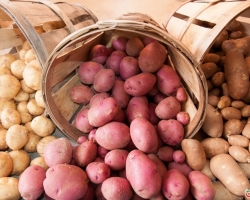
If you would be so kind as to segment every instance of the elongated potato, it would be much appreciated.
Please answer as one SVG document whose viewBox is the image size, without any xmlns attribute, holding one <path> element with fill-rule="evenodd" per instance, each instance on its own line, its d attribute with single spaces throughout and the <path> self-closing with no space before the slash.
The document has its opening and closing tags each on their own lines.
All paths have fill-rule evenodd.
<svg viewBox="0 0 250 200">
<path fill-rule="evenodd" d="M 233 145 L 229 147 L 229 154 L 238 162 L 243 162 L 241 163 L 250 162 L 250 152 L 246 149 L 245 148 L 240 146 Z"/>
<path fill-rule="evenodd" d="M 189 139 L 187 138 L 182 140 L 181 145 L 182 149 L 186 155 L 186 161 L 191 168 L 195 170 L 201 171 L 204 167 L 206 163 L 206 154 L 201 142 L 195 139 Z"/>
<path fill-rule="evenodd" d="M 210 168 L 215 177 L 221 181 L 224 186 L 232 193 L 235 195 L 240 196 L 244 196 L 246 188 L 247 189 L 249 189 L 250 185 L 248 179 L 232 156 L 228 154 L 220 154 L 211 158 L 210 163 Z"/>
<path fill-rule="evenodd" d="M 228 137 L 228 141 L 230 145 L 235 145 L 240 146 L 245 148 L 249 146 L 249 138 L 246 137 L 240 134 L 241 135 L 229 135 Z"/>
<path fill-rule="evenodd" d="M 225 63 L 224 67 L 225 77 L 227 82 L 229 94 L 233 99 L 241 99 L 245 97 L 248 92 L 249 88 L 249 75 L 247 67 L 245 62 L 243 53 L 240 51 L 236 49 L 230 49 L 226 54 Z"/>
</svg>

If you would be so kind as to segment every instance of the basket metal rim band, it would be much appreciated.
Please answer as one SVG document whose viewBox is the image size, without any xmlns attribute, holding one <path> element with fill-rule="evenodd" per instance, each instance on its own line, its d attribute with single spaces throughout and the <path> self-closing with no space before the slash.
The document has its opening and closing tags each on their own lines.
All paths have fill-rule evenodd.
<svg viewBox="0 0 250 200">
<path fill-rule="evenodd" d="M 42 67 L 45 62 L 48 57 L 48 53 L 44 46 L 43 42 L 42 41 L 37 33 L 35 29 L 29 22 L 26 17 L 22 14 L 20 12 L 9 0 L 1 0 L 0 7 L 15 21 L 17 25 L 30 43 L 32 47 L 36 52 L 38 57 L 38 59 Z M 23 25 L 25 25 L 26 29 L 23 28 Z M 39 52 L 38 54 L 38 50 L 39 48 Z"/>
</svg>

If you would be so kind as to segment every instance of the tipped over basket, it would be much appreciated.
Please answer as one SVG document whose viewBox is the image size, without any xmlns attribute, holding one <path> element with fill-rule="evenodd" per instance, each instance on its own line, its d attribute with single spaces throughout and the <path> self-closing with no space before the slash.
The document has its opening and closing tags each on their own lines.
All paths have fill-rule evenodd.
<svg viewBox="0 0 250 200">
<path fill-rule="evenodd" d="M 77 71 L 81 63 L 88 60 L 90 50 L 94 45 L 101 44 L 107 47 L 111 47 L 113 39 L 122 36 L 129 38 L 136 36 L 140 38 L 147 37 L 153 38 L 165 46 L 168 52 L 167 63 L 173 67 L 181 78 L 182 83 L 188 94 L 188 100 L 182 104 L 182 110 L 186 111 L 190 117 L 190 121 L 185 127 L 185 137 L 189 138 L 194 136 L 200 128 L 203 122 L 205 114 L 205 110 L 207 102 L 207 87 L 205 78 L 199 65 L 189 50 L 183 46 L 180 42 L 171 36 L 147 16 L 141 15 L 137 15 L 137 17 L 133 18 L 127 16 L 114 20 L 100 21 L 95 24 L 77 31 L 62 40 L 58 46 L 54 50 L 45 65 L 43 77 L 43 93 L 47 108 L 48 114 L 58 127 L 66 136 L 75 141 L 84 134 L 73 126 L 76 115 L 82 107 L 87 106 L 81 104 L 73 103 L 70 98 L 69 93 L 71 87 L 81 84 Z"/>
</svg>

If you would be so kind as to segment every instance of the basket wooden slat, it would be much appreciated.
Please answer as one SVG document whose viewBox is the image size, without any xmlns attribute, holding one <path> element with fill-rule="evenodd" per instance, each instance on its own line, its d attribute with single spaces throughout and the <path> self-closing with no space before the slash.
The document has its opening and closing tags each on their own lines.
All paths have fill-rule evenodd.
<svg viewBox="0 0 250 200">
<path fill-rule="evenodd" d="M 169 33 L 175 37 L 188 47 L 190 51 L 194 54 L 198 61 L 202 61 L 203 57 L 211 47 L 215 39 L 218 35 L 223 29 L 227 25 L 234 19 L 238 17 L 245 11 L 249 9 L 250 5 L 250 1 L 195 1 L 193 2 L 189 2 L 180 6 L 173 14 L 171 17 L 167 19 L 164 25 L 166 29 Z M 212 27 L 205 26 L 203 22 L 213 24 Z M 248 18 L 244 18 L 245 22 L 249 20 Z M 175 25 L 178 24 L 178 26 Z"/>
<path fill-rule="evenodd" d="M 125 36 L 129 38 L 135 36 L 143 37 L 148 36 L 156 39 L 166 45 L 169 52 L 169 62 L 182 78 L 183 84 L 189 95 L 188 101 L 183 105 L 183 109 L 189 113 L 191 119 L 189 125 L 185 127 L 185 137 L 193 137 L 200 128 L 204 119 L 205 111 L 205 106 L 207 102 L 207 87 L 203 73 L 190 51 L 173 37 L 160 28 L 144 21 L 130 20 L 124 20 L 114 20 L 100 21 L 95 24 L 77 31 L 71 34 L 62 40 L 55 49 L 46 63 L 43 76 L 43 91 L 48 113 L 60 130 L 71 139 L 76 141 L 79 136 L 84 135 L 81 131 L 77 130 L 72 124 L 77 113 L 84 105 L 80 105 L 70 102 L 69 91 L 70 87 L 79 84 L 76 67 L 82 62 L 87 60 L 90 48 L 97 44 L 105 44 L 108 48 L 111 44 L 111 41 L 118 36 Z"/>
</svg>

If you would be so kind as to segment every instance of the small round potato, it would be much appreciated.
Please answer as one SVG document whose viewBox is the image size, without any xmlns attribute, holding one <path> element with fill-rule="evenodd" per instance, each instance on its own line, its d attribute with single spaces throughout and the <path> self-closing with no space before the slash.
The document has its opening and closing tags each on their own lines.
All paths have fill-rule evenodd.
<svg viewBox="0 0 250 200">
<path fill-rule="evenodd" d="M 3 75 L 1 76 L 0 77 L 0 98 L 9 100 L 14 98 L 17 95 L 21 88 L 21 84 L 19 80 L 15 77 L 12 75 Z"/>
<path fill-rule="evenodd" d="M 10 100 L 0 99 L 0 115 L 1 115 L 2 110 L 6 108 L 11 108 L 16 109 L 16 105 L 14 101 L 15 100 Z"/>
<path fill-rule="evenodd" d="M 0 55 L 0 67 L 2 68 L 6 68 L 10 69 L 11 63 L 15 61 L 16 59 L 14 55 L 10 54 L 6 54 L 4 55 Z"/>
<path fill-rule="evenodd" d="M 20 114 L 16 109 L 12 108 L 6 108 L 2 111 L 1 115 L 0 120 L 1 118 L 1 122 L 3 126 L 3 127 L 7 129 L 14 125 L 22 123 L 21 122 L 21 118 Z"/>
<path fill-rule="evenodd" d="M 36 116 L 31 122 L 31 127 L 35 134 L 40 135 L 38 136 L 44 137 L 52 134 L 54 131 L 56 127 L 54 123 L 51 119 L 44 116 Z"/>
<path fill-rule="evenodd" d="M 0 177 L 6 177 L 10 175 L 12 171 L 13 167 L 13 162 L 12 158 L 9 154 L 8 152 L 2 152 L 4 151 L 0 152 Z"/>
<path fill-rule="evenodd" d="M 24 101 L 28 101 L 30 97 L 29 93 L 28 93 L 21 89 L 14 98 L 15 101 L 20 102 Z"/>
<path fill-rule="evenodd" d="M 0 178 L 0 198 L 5 197 L 2 199 L 11 200 L 19 200 L 21 197 L 20 193 L 18 189 L 18 182 L 19 182 L 17 178 L 11 177 L 4 177 Z"/>
<path fill-rule="evenodd" d="M 41 139 L 41 137 L 32 132 L 31 132 L 27 135 L 29 135 L 29 139 L 25 146 L 24 145 L 24 150 L 29 153 L 31 153 L 36 152 L 37 148 L 37 146 L 39 142 Z"/>
<path fill-rule="evenodd" d="M 32 98 L 28 101 L 27 108 L 30 114 L 35 115 L 33 116 L 38 116 L 43 114 L 45 110 L 45 108 L 40 106 L 35 99 L 36 98 Z"/>
<path fill-rule="evenodd" d="M 35 93 L 35 99 L 38 105 L 44 108 L 46 107 L 42 92 L 42 90 L 37 90 Z"/>
<path fill-rule="evenodd" d="M 17 124 L 12 126 L 7 130 L 6 137 L 6 142 L 10 149 L 14 150 L 18 150 L 24 147 L 28 141 L 28 132 L 27 128 L 21 125 Z"/>
<path fill-rule="evenodd" d="M 32 61 L 35 60 L 36 60 L 36 56 L 34 50 L 33 49 L 29 49 L 26 53 L 24 57 L 24 60 L 26 64 L 27 64 Z"/>
<path fill-rule="evenodd" d="M 31 49 L 31 46 L 28 40 L 25 40 L 22 46 L 22 49 L 28 50 Z"/>
<path fill-rule="evenodd" d="M 8 148 L 8 146 L 6 142 L 6 136 L 7 130 L 5 129 L 1 129 L 0 132 L 0 151 L 7 150 Z"/>
<path fill-rule="evenodd" d="M 12 175 L 19 175 L 29 166 L 30 162 L 30 157 L 28 153 L 26 151 L 22 150 L 13 150 L 15 151 L 10 151 L 9 154 L 11 157 L 13 161 L 13 168 L 11 174 Z"/>
<path fill-rule="evenodd" d="M 27 53 L 28 49 L 21 49 L 18 53 L 21 60 L 25 60 L 25 54 Z"/>
<path fill-rule="evenodd" d="M 53 140 L 54 140 L 57 138 L 53 135 L 49 135 L 51 136 L 46 136 L 42 138 L 41 139 L 38 143 L 36 149 L 37 147 L 37 151 L 40 156 L 43 156 L 44 152 L 44 148 L 47 144 Z"/>
<path fill-rule="evenodd" d="M 31 166 L 36 165 L 43 167 L 45 170 L 49 169 L 48 165 L 47 165 L 43 156 L 38 156 L 40 157 L 37 157 L 32 160 L 31 160 L 30 164 Z"/>
<path fill-rule="evenodd" d="M 33 89 L 28 86 L 27 85 L 24 80 L 21 80 L 21 89 L 26 92 L 31 94 L 35 92 L 36 90 Z"/>
<path fill-rule="evenodd" d="M 33 131 L 31 127 L 31 122 L 32 121 L 28 122 L 25 124 L 24 125 L 28 130 L 28 132 L 33 132 Z"/>
<path fill-rule="evenodd" d="M 21 114 L 22 113 L 28 113 L 29 112 L 27 106 L 28 102 L 22 101 L 23 102 L 18 102 L 17 107 L 16 106 L 17 111 Z"/>
<path fill-rule="evenodd" d="M 16 78 L 21 79 L 23 78 L 23 71 L 26 65 L 24 61 L 25 60 L 18 59 L 13 62 L 11 64 L 10 68 L 12 75 L 14 75 Z"/>
</svg>

